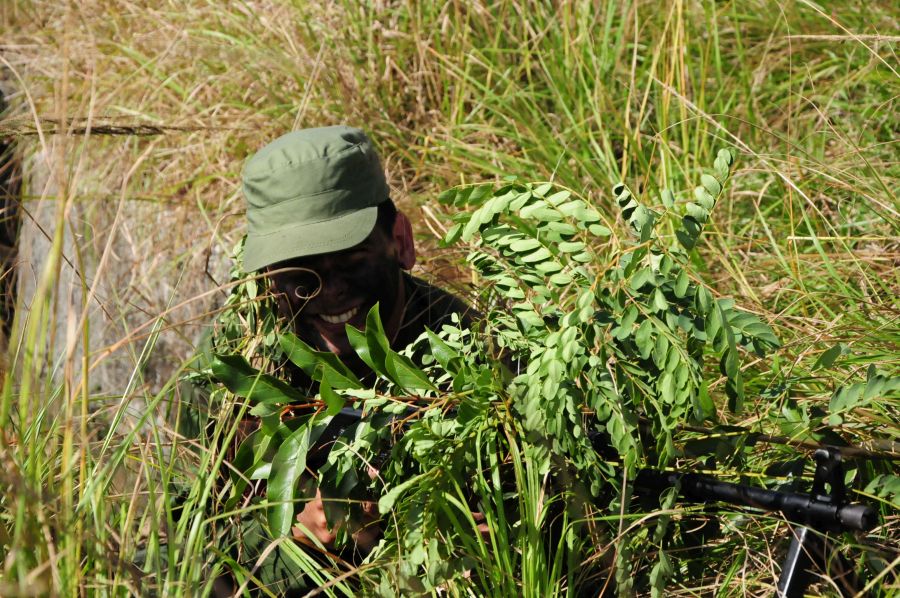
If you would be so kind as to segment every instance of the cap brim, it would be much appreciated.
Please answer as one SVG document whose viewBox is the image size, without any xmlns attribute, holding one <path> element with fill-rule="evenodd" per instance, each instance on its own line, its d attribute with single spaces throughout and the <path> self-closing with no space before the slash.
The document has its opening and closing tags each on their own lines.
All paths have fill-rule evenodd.
<svg viewBox="0 0 900 598">
<path fill-rule="evenodd" d="M 266 235 L 256 235 L 253 230 L 248 231 L 244 252 L 244 271 L 251 272 L 279 262 L 306 256 L 335 252 L 350 248 L 364 241 L 374 228 L 377 218 L 378 208 L 374 206 L 354 211 L 343 216 L 315 223 L 308 223 L 286 226 Z"/>
</svg>

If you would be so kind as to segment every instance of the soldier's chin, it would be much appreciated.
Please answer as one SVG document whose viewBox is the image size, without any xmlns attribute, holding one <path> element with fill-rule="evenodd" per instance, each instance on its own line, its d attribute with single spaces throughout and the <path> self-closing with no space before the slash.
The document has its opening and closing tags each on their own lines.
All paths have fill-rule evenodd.
<svg viewBox="0 0 900 598">
<path fill-rule="evenodd" d="M 294 329 L 295 334 L 306 343 L 318 351 L 323 351 L 333 353 L 339 356 L 355 355 L 355 351 L 351 347 L 347 338 L 345 330 L 323 330 L 318 326 L 310 322 L 303 322 L 297 324 Z"/>
<path fill-rule="evenodd" d="M 341 337 L 333 337 L 322 335 L 323 350 L 328 351 L 342 357 L 356 354 L 345 334 Z"/>
</svg>

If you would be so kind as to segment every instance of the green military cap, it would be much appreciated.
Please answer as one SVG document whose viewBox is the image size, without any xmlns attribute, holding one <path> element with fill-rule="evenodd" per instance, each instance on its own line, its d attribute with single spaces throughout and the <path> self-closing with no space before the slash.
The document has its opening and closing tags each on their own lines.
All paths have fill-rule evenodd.
<svg viewBox="0 0 900 598">
<path fill-rule="evenodd" d="M 389 191 L 379 159 L 369 138 L 359 129 L 341 125 L 295 131 L 282 136 L 263 148 L 247 161 L 242 172 L 243 189 L 247 204 L 248 230 L 244 253 L 244 269 L 252 271 L 289 259 L 347 249 L 363 241 L 373 231 L 377 216 L 377 205 L 388 199 Z"/>
</svg>

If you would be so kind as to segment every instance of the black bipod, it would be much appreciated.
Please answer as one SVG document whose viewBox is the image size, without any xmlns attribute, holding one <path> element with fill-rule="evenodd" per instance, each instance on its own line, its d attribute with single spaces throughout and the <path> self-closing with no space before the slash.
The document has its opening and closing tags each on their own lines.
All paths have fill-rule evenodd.
<svg viewBox="0 0 900 598">
<path fill-rule="evenodd" d="M 781 571 L 776 594 L 777 598 L 801 598 L 812 581 L 816 571 L 826 572 L 844 597 L 849 597 L 857 595 L 860 582 L 851 564 L 831 546 L 826 532 L 842 529 L 840 525 L 819 525 L 817 530 L 810 526 L 791 524 L 791 542 Z M 839 451 L 831 447 L 815 451 L 816 469 L 810 497 L 818 502 L 841 506 L 846 505 L 846 488 L 844 482 L 844 469 Z"/>
</svg>

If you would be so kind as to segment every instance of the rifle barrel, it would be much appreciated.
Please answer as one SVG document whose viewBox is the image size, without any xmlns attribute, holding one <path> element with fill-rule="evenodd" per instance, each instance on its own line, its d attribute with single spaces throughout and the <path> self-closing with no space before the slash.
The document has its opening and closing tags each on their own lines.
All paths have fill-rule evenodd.
<svg viewBox="0 0 900 598">
<path fill-rule="evenodd" d="M 690 501 L 703 503 L 713 501 L 720 501 L 770 511 L 780 511 L 789 520 L 821 531 L 830 530 L 848 530 L 871 531 L 878 523 L 877 511 L 872 506 L 857 504 L 837 504 L 808 495 L 770 490 L 726 482 L 701 474 L 640 470 L 635 483 L 636 487 L 645 491 L 656 491 L 673 486 L 680 487 L 681 496 Z"/>
</svg>

